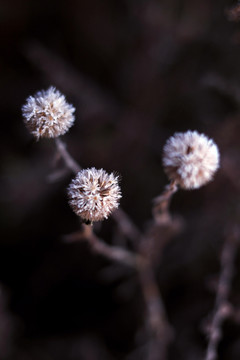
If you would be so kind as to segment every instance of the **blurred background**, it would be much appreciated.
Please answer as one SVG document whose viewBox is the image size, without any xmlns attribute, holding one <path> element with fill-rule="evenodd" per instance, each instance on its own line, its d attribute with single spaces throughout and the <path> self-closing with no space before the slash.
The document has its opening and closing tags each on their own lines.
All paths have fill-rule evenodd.
<svg viewBox="0 0 240 360">
<path fill-rule="evenodd" d="M 171 212 L 182 217 L 185 225 L 167 244 L 156 268 L 156 274 L 170 322 L 174 330 L 174 338 L 169 348 L 168 359 L 201 360 L 207 345 L 204 323 L 213 309 L 215 296 L 212 285 L 217 279 L 220 269 L 219 257 L 224 239 L 234 224 L 239 223 L 240 167 L 239 149 L 240 145 L 240 27 L 236 13 L 231 11 L 234 1 L 184 0 L 77 0 L 59 1 L 2 0 L 0 4 L 1 48 L 0 66 L 1 72 L 0 91 L 1 121 L 0 145 L 1 149 L 1 219 L 2 231 L 0 241 L 0 359 L 17 360 L 125 360 L 144 359 L 145 336 L 144 332 L 145 310 L 138 279 L 133 270 L 94 254 L 86 243 L 65 243 L 64 236 L 79 229 L 79 221 L 67 205 L 66 188 L 70 181 L 71 173 L 54 183 L 49 175 L 62 168 L 61 162 L 57 161 L 54 142 L 50 140 L 35 141 L 27 131 L 22 121 L 21 108 L 28 96 L 52 85 L 59 89 L 76 108 L 76 122 L 64 139 L 70 152 L 83 167 L 103 168 L 121 174 L 122 197 L 121 205 L 141 230 L 145 231 L 151 218 L 152 199 L 160 194 L 167 182 L 162 166 L 162 149 L 167 138 L 177 131 L 197 130 L 213 138 L 220 148 L 221 168 L 212 183 L 196 191 L 180 191 L 173 197 Z M 240 355 L 240 328 L 237 317 L 224 322 L 223 339 L 219 348 L 219 359 L 238 360 Z M 130 246 L 119 232 L 115 222 L 111 218 L 96 227 L 96 232 L 108 243 L 125 247 Z M 240 260 L 238 255 L 230 301 L 238 309 L 240 299 Z"/>
</svg>

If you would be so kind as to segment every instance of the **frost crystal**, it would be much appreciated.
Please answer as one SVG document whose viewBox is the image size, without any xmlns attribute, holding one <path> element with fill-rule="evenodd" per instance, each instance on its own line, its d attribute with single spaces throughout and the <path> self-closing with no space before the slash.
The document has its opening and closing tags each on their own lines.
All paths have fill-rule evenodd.
<svg viewBox="0 0 240 360">
<path fill-rule="evenodd" d="M 45 91 L 41 91 L 37 92 L 34 96 L 30 96 L 26 101 L 26 104 L 22 106 L 22 111 L 24 119 L 24 122 L 29 131 L 38 139 L 41 137 L 53 138 L 65 134 L 68 130 L 73 124 L 75 119 L 73 114 L 75 110 L 73 106 L 67 103 L 64 96 L 57 90 L 53 87 L 51 87 Z"/>
<path fill-rule="evenodd" d="M 85 221 L 89 222 L 100 221 L 109 216 L 112 211 L 118 207 L 121 196 L 121 192 L 118 183 L 118 176 L 115 176 L 113 173 L 109 174 L 102 169 L 98 170 L 93 167 L 93 168 L 81 170 L 71 182 L 68 188 L 69 203 L 75 213 Z"/>
<path fill-rule="evenodd" d="M 219 167 L 219 163 L 220 157 L 217 145 L 213 141 L 203 134 L 199 134 L 197 131 L 188 131 L 184 133 L 177 133 L 170 137 L 166 143 L 163 150 L 163 163 L 166 173 L 171 180 L 176 180 L 180 187 L 187 189 L 195 189 L 200 187 L 208 182 L 212 179 L 215 172 Z"/>
</svg>

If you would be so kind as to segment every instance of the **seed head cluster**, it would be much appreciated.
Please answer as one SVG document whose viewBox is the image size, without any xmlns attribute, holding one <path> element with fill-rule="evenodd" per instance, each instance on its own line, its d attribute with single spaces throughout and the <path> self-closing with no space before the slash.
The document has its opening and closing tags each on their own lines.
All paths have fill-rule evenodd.
<svg viewBox="0 0 240 360">
<path fill-rule="evenodd" d="M 100 221 L 109 216 L 112 211 L 118 207 L 121 196 L 120 188 L 118 182 L 118 176 L 115 176 L 113 173 L 109 174 L 102 169 L 98 170 L 95 167 L 87 169 L 81 170 L 71 182 L 68 188 L 69 203 L 75 213 L 85 221 L 89 222 Z"/>
<path fill-rule="evenodd" d="M 74 114 L 75 109 L 72 105 L 67 103 L 64 95 L 63 95 L 57 90 L 53 87 L 51 87 L 45 91 L 43 90 L 38 92 L 33 96 L 28 97 L 24 106 L 23 104 L 22 111 L 23 115 L 25 124 L 29 131 L 38 139 L 41 137 L 53 138 L 57 137 L 66 133 L 73 124 L 75 119 Z"/>
<path fill-rule="evenodd" d="M 200 134 L 196 131 L 188 131 L 184 133 L 176 133 L 166 141 L 163 151 L 163 164 L 166 173 L 171 180 L 175 180 L 182 189 L 194 189 L 198 188 L 212 180 L 214 174 L 219 167 L 219 163 L 220 157 L 218 147 L 213 141 L 203 134 Z"/>
</svg>

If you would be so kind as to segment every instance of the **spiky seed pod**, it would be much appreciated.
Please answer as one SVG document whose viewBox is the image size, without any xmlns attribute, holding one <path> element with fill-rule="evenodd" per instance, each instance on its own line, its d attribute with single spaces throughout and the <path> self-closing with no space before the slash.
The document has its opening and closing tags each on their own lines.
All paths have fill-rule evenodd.
<svg viewBox="0 0 240 360">
<path fill-rule="evenodd" d="M 194 189 L 198 188 L 212 180 L 214 174 L 219 167 L 220 155 L 217 145 L 213 141 L 203 134 L 200 134 L 196 131 L 188 131 L 184 133 L 176 133 L 166 141 L 163 151 L 163 163 L 165 171 L 169 178 L 176 181 L 181 188 L 186 189 Z"/>
<path fill-rule="evenodd" d="M 73 124 L 75 119 L 74 114 L 75 109 L 72 105 L 67 103 L 64 95 L 63 95 L 57 90 L 53 87 L 51 87 L 45 91 L 43 90 L 38 92 L 33 96 L 28 97 L 24 106 L 23 104 L 22 111 L 23 115 L 25 124 L 29 131 L 38 139 L 41 137 L 53 138 L 57 137 L 66 133 Z"/>
<path fill-rule="evenodd" d="M 69 185 L 68 190 L 69 203 L 75 213 L 83 219 L 83 221 L 88 222 L 100 221 L 109 216 L 112 211 L 118 207 L 121 196 L 120 188 L 118 183 L 119 177 L 114 175 L 113 173 L 109 174 L 102 169 L 98 170 L 94 167 L 92 168 L 84 169 L 79 172 Z"/>
</svg>

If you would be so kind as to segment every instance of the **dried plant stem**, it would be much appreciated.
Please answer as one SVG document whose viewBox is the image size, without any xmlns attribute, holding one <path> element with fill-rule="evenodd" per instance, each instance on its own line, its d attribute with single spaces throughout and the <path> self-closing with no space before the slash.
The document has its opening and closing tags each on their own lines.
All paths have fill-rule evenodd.
<svg viewBox="0 0 240 360">
<path fill-rule="evenodd" d="M 160 292 L 156 282 L 152 267 L 149 261 L 145 259 L 145 262 L 140 263 L 139 269 L 139 276 L 144 299 L 147 306 L 148 318 L 149 323 L 150 327 L 152 333 L 150 345 L 148 353 L 148 359 L 155 360 L 160 360 L 166 359 L 167 351 L 167 347 L 172 337 L 172 330 L 168 322 L 167 316 Z"/>
<path fill-rule="evenodd" d="M 217 348 L 222 336 L 222 332 L 221 328 L 224 321 L 229 314 L 228 308 L 228 302 L 234 270 L 234 262 L 239 241 L 239 230 L 237 227 L 232 234 L 227 237 L 223 247 L 221 258 L 221 270 L 220 277 L 218 283 L 214 314 L 209 333 L 209 340 L 205 358 L 205 360 L 213 360 L 217 359 Z"/>
<path fill-rule="evenodd" d="M 56 181 L 60 180 L 67 175 L 69 171 L 68 170 L 65 166 L 63 169 L 57 170 L 51 173 L 47 176 L 47 181 L 50 183 L 55 183 Z"/>
<path fill-rule="evenodd" d="M 144 259 L 139 255 L 137 255 L 128 250 L 126 250 L 120 247 L 116 246 L 109 245 L 103 241 L 101 240 L 94 234 L 92 226 L 86 225 L 84 224 L 82 225 L 84 229 L 83 236 L 86 237 L 93 250 L 97 253 L 101 254 L 110 259 L 113 260 L 120 262 L 128 266 L 134 267 L 135 269 L 139 267 L 142 262 L 144 262 Z"/>
<path fill-rule="evenodd" d="M 94 234 L 92 226 L 84 224 L 82 224 L 82 230 L 64 237 L 66 242 L 75 242 L 81 240 L 87 240 L 90 245 L 92 250 L 98 254 L 102 255 L 107 258 L 111 260 L 119 262 L 123 264 L 131 267 L 137 269 L 144 260 L 141 256 L 117 246 L 109 245 L 102 240 Z"/>
<path fill-rule="evenodd" d="M 165 189 L 162 194 L 155 198 L 154 200 L 153 211 L 152 209 L 154 219 L 157 224 L 166 224 L 170 222 L 171 221 L 171 217 L 169 211 L 169 207 L 171 199 L 173 195 L 178 189 L 177 183 L 174 179 L 174 181 L 171 181 L 171 183 L 165 187 Z"/>
<path fill-rule="evenodd" d="M 152 211 L 154 220 L 149 233 L 144 236 L 142 236 L 139 248 L 139 253 L 145 258 L 145 262 L 141 264 L 139 270 L 140 282 L 148 313 L 148 318 L 152 334 L 151 341 L 149 342 L 149 346 L 147 358 L 149 360 L 165 360 L 167 357 L 167 348 L 173 336 L 173 332 L 169 324 L 166 313 L 161 294 L 156 281 L 154 271 L 154 267 L 153 254 L 155 254 L 156 249 L 159 250 L 159 244 L 155 244 L 158 239 L 154 234 L 156 230 L 158 234 L 161 229 L 172 226 L 172 220 L 169 211 L 169 207 L 172 196 L 178 189 L 176 181 L 172 181 L 164 190 L 161 195 L 154 199 L 154 203 Z M 162 240 L 165 244 L 166 239 Z M 160 254 L 158 252 L 158 259 Z"/>
<path fill-rule="evenodd" d="M 132 242 L 132 243 L 136 245 L 138 244 L 140 239 L 142 236 L 141 232 L 133 222 L 129 216 L 119 207 L 119 208 L 112 213 L 112 217 L 114 218 L 117 223 L 123 234 L 129 238 Z"/>
<path fill-rule="evenodd" d="M 125 265 L 135 268 L 138 273 L 143 296 L 144 298 L 147 309 L 147 318 L 151 333 L 151 345 L 148 354 L 148 360 L 162 360 L 166 359 L 167 348 L 172 336 L 172 331 L 167 319 L 166 313 L 160 292 L 158 288 L 152 267 L 148 260 L 143 255 L 135 254 L 128 250 L 126 250 L 116 246 L 109 245 L 97 237 L 94 233 L 91 226 L 83 224 L 83 231 L 80 236 L 88 240 L 88 241 L 91 246 L 92 250 L 112 260 L 120 262 Z"/>
<path fill-rule="evenodd" d="M 68 240 L 72 240 L 87 239 L 91 247 L 95 252 L 103 255 L 112 260 L 120 262 L 128 266 L 135 268 L 139 275 L 140 282 L 144 299 L 147 307 L 147 314 L 152 336 L 148 359 L 151 360 L 164 360 L 166 356 L 168 344 L 171 338 L 171 329 L 168 322 L 161 294 L 158 288 L 149 256 L 140 250 L 138 254 L 132 252 L 117 246 L 108 245 L 94 234 L 92 226 L 82 224 L 83 231 L 67 236 Z M 135 243 L 143 243 L 144 236 L 138 229 L 127 214 L 122 209 L 118 209 L 112 214 L 122 232 Z M 175 182 L 171 182 L 162 195 L 155 200 L 155 219 L 160 216 L 163 218 L 171 217 L 168 212 L 169 203 L 173 194 L 177 190 L 177 186 Z M 75 161 L 68 152 L 65 145 L 58 138 L 56 141 L 57 148 L 63 159 L 67 168 L 69 168 L 73 173 L 77 173 L 81 168 Z"/>
<path fill-rule="evenodd" d="M 65 145 L 60 138 L 56 138 L 55 141 L 58 153 L 60 154 L 65 163 L 66 167 L 70 169 L 73 173 L 78 173 L 81 169 L 80 165 L 74 160 L 67 150 Z"/>
</svg>

